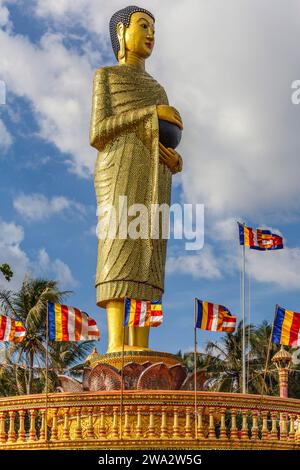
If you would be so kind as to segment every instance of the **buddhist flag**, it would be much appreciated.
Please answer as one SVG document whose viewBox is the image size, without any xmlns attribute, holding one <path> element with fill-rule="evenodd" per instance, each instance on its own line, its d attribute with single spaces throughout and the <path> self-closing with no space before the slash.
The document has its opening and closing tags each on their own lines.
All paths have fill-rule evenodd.
<svg viewBox="0 0 300 470">
<path fill-rule="evenodd" d="M 143 327 L 147 326 L 150 327 L 156 327 L 160 325 L 163 321 L 162 305 L 160 301 L 154 301 L 138 300 L 127 298 L 125 298 L 125 311 L 124 326 Z"/>
<path fill-rule="evenodd" d="M 276 310 L 273 331 L 272 342 L 277 344 L 298 347 L 300 346 L 300 313 L 295 312 L 281 307 L 276 305 Z"/>
<path fill-rule="evenodd" d="M 275 234 L 268 230 L 254 229 L 246 226 L 238 222 L 239 230 L 239 236 L 240 244 L 250 248 L 262 251 L 282 249 L 283 247 L 283 240 L 281 236 L 277 234 Z"/>
<path fill-rule="evenodd" d="M 231 315 L 230 311 L 224 306 L 197 299 L 197 316 L 195 328 L 199 328 L 205 330 L 211 331 L 226 332 L 234 332 L 236 325 L 236 317 Z"/>
<path fill-rule="evenodd" d="M 0 315 L 0 341 L 19 342 L 23 341 L 26 335 L 26 329 L 22 323 L 22 322 L 13 319 L 6 316 Z"/>
<path fill-rule="evenodd" d="M 100 333 L 95 320 L 89 317 L 88 314 L 76 308 L 56 303 L 52 303 L 48 302 L 48 315 L 49 341 L 81 341 L 100 340 Z"/>
</svg>

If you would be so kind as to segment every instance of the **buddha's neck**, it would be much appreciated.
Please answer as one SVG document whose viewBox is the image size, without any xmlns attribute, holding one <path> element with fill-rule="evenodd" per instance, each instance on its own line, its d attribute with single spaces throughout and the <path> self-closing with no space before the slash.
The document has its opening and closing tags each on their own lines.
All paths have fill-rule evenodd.
<svg viewBox="0 0 300 470">
<path fill-rule="evenodd" d="M 133 66 L 142 71 L 145 71 L 145 59 L 142 58 L 136 54 L 130 51 L 127 51 L 125 57 L 119 61 L 119 64 L 122 65 L 128 65 Z"/>
</svg>

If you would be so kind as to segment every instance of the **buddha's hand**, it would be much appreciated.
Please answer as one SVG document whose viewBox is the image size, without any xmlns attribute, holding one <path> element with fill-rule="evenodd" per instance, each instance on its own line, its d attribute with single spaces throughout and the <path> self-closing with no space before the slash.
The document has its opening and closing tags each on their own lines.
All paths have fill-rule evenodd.
<svg viewBox="0 0 300 470">
<path fill-rule="evenodd" d="M 160 161 L 166 165 L 170 170 L 173 174 L 177 173 L 182 171 L 182 158 L 174 149 L 170 148 L 166 148 L 163 144 L 159 142 L 159 153 Z"/>
<path fill-rule="evenodd" d="M 181 117 L 179 113 L 174 107 L 166 105 L 157 105 L 157 109 L 158 117 L 159 119 L 167 121 L 178 126 L 181 130 L 183 129 L 183 125 Z"/>
</svg>

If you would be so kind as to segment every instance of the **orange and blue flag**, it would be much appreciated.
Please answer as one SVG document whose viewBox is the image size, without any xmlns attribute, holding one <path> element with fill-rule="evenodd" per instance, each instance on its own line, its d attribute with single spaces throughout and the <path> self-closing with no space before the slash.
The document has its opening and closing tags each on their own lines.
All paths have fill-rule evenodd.
<svg viewBox="0 0 300 470">
<path fill-rule="evenodd" d="M 88 314 L 76 308 L 56 303 L 52 303 L 48 302 L 48 317 L 49 339 L 51 341 L 81 341 L 100 340 L 100 333 L 95 320 L 89 317 Z"/>
<path fill-rule="evenodd" d="M 271 250 L 283 249 L 283 240 L 281 236 L 273 233 L 269 230 L 255 229 L 246 226 L 238 222 L 239 230 L 239 236 L 240 244 L 250 248 L 262 251 Z"/>
<path fill-rule="evenodd" d="M 129 299 L 131 298 L 125 298 L 125 311 L 124 326 L 143 327 L 147 326 L 150 327 L 156 327 L 160 325 L 163 321 L 163 317 L 162 306 L 161 301 L 157 301 L 153 300 L 152 301 Z"/>
<path fill-rule="evenodd" d="M 211 331 L 228 332 L 234 332 L 236 325 L 236 317 L 231 314 L 229 310 L 225 307 L 221 305 L 197 299 L 197 315 L 195 328 L 199 328 L 205 330 Z"/>
<path fill-rule="evenodd" d="M 295 312 L 281 307 L 276 305 L 276 310 L 273 331 L 272 342 L 277 344 L 291 346 L 296 347 L 300 346 L 300 313 Z"/>
</svg>

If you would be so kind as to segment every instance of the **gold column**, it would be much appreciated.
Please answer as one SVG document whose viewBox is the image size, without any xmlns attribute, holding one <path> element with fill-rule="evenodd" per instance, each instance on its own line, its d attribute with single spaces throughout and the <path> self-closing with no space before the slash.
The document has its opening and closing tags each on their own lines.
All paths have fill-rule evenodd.
<svg viewBox="0 0 300 470">
<path fill-rule="evenodd" d="M 76 440 L 80 440 L 83 438 L 82 433 L 81 415 L 81 407 L 76 407 L 76 421 L 75 434 L 75 438 Z"/>
<path fill-rule="evenodd" d="M 163 440 L 164 439 L 168 438 L 167 425 L 167 409 L 164 405 L 162 408 L 161 421 L 161 425 L 160 436 Z"/>
<path fill-rule="evenodd" d="M 258 438 L 258 421 L 257 410 L 253 410 L 252 413 L 253 422 L 252 423 L 252 440 L 257 440 Z"/>
<path fill-rule="evenodd" d="M 270 436 L 269 436 L 271 440 L 277 440 L 277 414 L 276 412 L 272 412 L 271 414 L 272 420 L 272 427 L 271 431 Z"/>
<path fill-rule="evenodd" d="M 147 435 L 147 437 L 151 438 L 155 437 L 155 432 L 154 415 L 154 408 L 152 407 L 150 407 L 149 420 L 149 425 Z"/>
<path fill-rule="evenodd" d="M 19 443 L 25 442 L 25 411 L 23 410 L 21 410 L 18 412 L 19 416 L 19 424 L 18 437 L 17 442 L 21 442 Z"/>
<path fill-rule="evenodd" d="M 209 421 L 208 438 L 211 439 L 215 439 L 216 437 L 215 433 L 214 418 L 213 414 L 214 412 L 214 408 L 209 408 Z"/>
<path fill-rule="evenodd" d="M 187 407 L 186 410 L 186 416 L 185 433 L 185 438 L 187 439 L 191 439 L 192 437 L 191 421 L 191 417 L 192 409 L 189 407 Z"/>
<path fill-rule="evenodd" d="M 41 423 L 40 436 L 39 440 L 41 441 L 45 441 L 47 436 L 47 430 L 46 415 L 46 411 L 47 410 L 43 409 L 39 412 L 41 413 L 42 420 L 41 418 Z"/>
<path fill-rule="evenodd" d="M 58 410 L 57 408 L 53 408 L 52 412 L 53 414 L 52 421 L 51 438 L 50 440 L 52 441 L 56 441 L 58 438 L 58 433 L 57 420 L 57 416 Z"/>
<path fill-rule="evenodd" d="M 5 424 L 5 419 L 6 413 L 2 411 L 0 413 L 0 444 L 4 444 L 6 441 Z"/>
<path fill-rule="evenodd" d="M 93 407 L 89 407 L 88 410 L 88 419 L 87 434 L 87 438 L 90 439 L 94 439 L 95 436 L 94 435 L 93 417 Z"/>
<path fill-rule="evenodd" d="M 69 440 L 70 438 L 70 431 L 69 412 L 69 408 L 65 408 L 64 413 L 64 418 L 63 435 L 63 440 Z"/>
<path fill-rule="evenodd" d="M 236 421 L 236 411 L 237 410 L 233 409 L 231 411 L 231 429 L 230 438 L 233 440 L 237 440 L 238 436 Z"/>
<path fill-rule="evenodd" d="M 249 435 L 248 437 L 247 417 L 248 413 L 246 410 L 242 410 L 242 426 L 241 435 L 241 439 L 248 439 Z"/>
<path fill-rule="evenodd" d="M 142 409 L 139 405 L 138 407 L 137 412 L 137 418 L 136 433 L 136 437 L 139 438 L 143 436 L 142 429 L 142 417 L 141 413 Z"/>
<path fill-rule="evenodd" d="M 128 406 L 125 407 L 124 420 L 124 428 L 123 433 L 125 438 L 129 438 L 130 436 L 130 432 L 129 417 L 129 413 L 130 407 Z"/>
<path fill-rule="evenodd" d="M 178 407 L 174 407 L 173 411 L 174 415 L 173 428 L 173 438 L 178 438 L 180 437 L 179 426 Z"/>
<path fill-rule="evenodd" d="M 35 417 L 36 413 L 34 409 L 32 409 L 29 411 L 30 415 L 30 423 L 29 438 L 29 442 L 32 442 L 36 440 L 36 436 L 35 421 Z"/>
<path fill-rule="evenodd" d="M 290 421 L 289 431 L 288 438 L 290 440 L 295 440 L 295 433 L 294 420 L 295 416 L 292 414 L 289 415 Z"/>
<path fill-rule="evenodd" d="M 13 443 L 16 441 L 14 425 L 15 423 L 15 411 L 9 411 L 9 424 L 8 439 L 7 443 Z"/>
<path fill-rule="evenodd" d="M 227 440 L 226 429 L 225 419 L 225 415 L 226 409 L 224 408 L 222 408 L 221 411 L 220 429 L 220 440 Z"/>
<path fill-rule="evenodd" d="M 113 420 L 111 437 L 114 439 L 119 439 L 119 432 L 118 421 L 118 417 L 119 407 L 114 407 L 113 410 Z"/>
<path fill-rule="evenodd" d="M 100 407 L 100 415 L 99 432 L 99 438 L 102 439 L 106 437 L 105 420 L 105 407 Z"/>
<path fill-rule="evenodd" d="M 203 411 L 202 407 L 198 407 L 198 415 L 196 415 L 195 419 L 197 419 L 197 424 L 198 428 L 197 429 L 198 439 L 204 438 L 203 425 Z"/>
<path fill-rule="evenodd" d="M 264 411 L 261 413 L 262 417 L 262 440 L 264 440 L 268 439 L 268 435 L 267 418 L 267 413 L 268 412 Z"/>
</svg>

